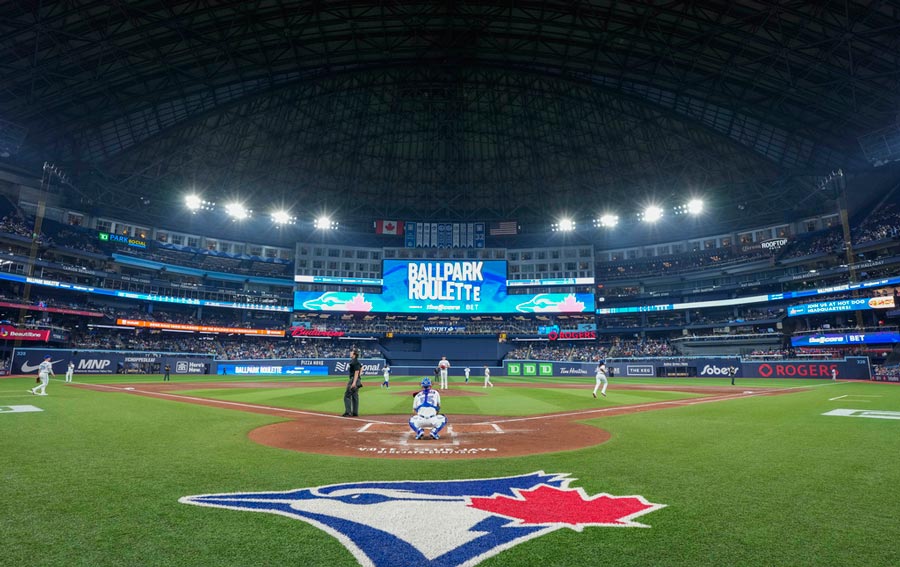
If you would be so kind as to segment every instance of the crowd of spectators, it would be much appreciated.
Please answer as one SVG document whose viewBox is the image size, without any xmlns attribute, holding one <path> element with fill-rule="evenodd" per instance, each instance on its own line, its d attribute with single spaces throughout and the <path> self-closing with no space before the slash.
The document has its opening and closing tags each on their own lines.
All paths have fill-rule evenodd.
<svg viewBox="0 0 900 567">
<path fill-rule="evenodd" d="M 282 339 L 247 337 L 229 337 L 205 335 L 192 335 L 177 333 L 166 333 L 144 330 L 91 329 L 75 331 L 72 338 L 72 345 L 82 349 L 191 353 L 206 354 L 220 360 L 270 359 L 287 358 L 347 358 L 351 343 L 347 341 Z M 361 357 L 374 357 L 381 356 L 377 347 L 360 345 Z"/>
<path fill-rule="evenodd" d="M 900 382 L 900 366 L 892 365 L 893 366 L 883 365 L 873 365 L 872 369 L 873 371 L 873 380 L 880 381 Z"/>
<path fill-rule="evenodd" d="M 718 248 L 714 249 L 666 256 L 661 256 L 622 261 L 598 262 L 595 267 L 595 275 L 598 280 L 608 281 L 619 279 L 676 274 L 743 264 L 772 256 L 769 252 L 760 252 L 748 254 L 737 254 L 730 248 Z"/>
<path fill-rule="evenodd" d="M 837 248 L 843 246 L 843 236 L 840 227 L 832 227 L 813 235 L 795 240 L 784 249 L 779 256 L 780 261 L 781 260 L 824 254 L 835 252 Z"/>
<path fill-rule="evenodd" d="M 292 278 L 293 265 L 281 262 L 271 262 L 192 251 L 177 251 L 153 247 L 152 250 L 139 251 L 131 250 L 123 250 L 119 252 L 134 256 L 162 263 L 188 267 L 213 272 L 286 279 Z"/>
<path fill-rule="evenodd" d="M 591 362 L 605 359 L 610 357 L 619 358 L 658 357 L 673 356 L 678 354 L 665 339 L 640 338 L 641 339 L 616 339 L 609 343 L 600 343 L 589 341 L 566 343 L 555 343 L 531 342 L 509 351 L 505 358 L 509 360 L 547 360 L 577 362 Z"/>
<path fill-rule="evenodd" d="M 588 343 L 531 343 L 514 349 L 508 352 L 505 358 L 507 360 L 543 360 L 577 362 L 590 362 L 605 359 L 608 351 L 608 346 L 600 345 L 592 342 Z"/>
<path fill-rule="evenodd" d="M 754 349 L 749 355 L 749 357 L 765 360 L 778 360 L 795 358 L 796 352 L 790 348 L 771 348 L 769 349 Z"/>
<path fill-rule="evenodd" d="M 9 234 L 13 234 L 41 242 L 46 241 L 46 235 L 35 233 L 32 226 L 31 228 L 22 217 L 17 214 L 4 215 L 0 221 L 0 232 Z"/>
<path fill-rule="evenodd" d="M 854 245 L 862 244 L 866 242 L 880 240 L 897 236 L 900 232 L 900 213 L 896 204 L 892 203 L 888 203 L 875 211 L 869 216 L 857 227 L 853 230 L 852 237 Z"/>
</svg>

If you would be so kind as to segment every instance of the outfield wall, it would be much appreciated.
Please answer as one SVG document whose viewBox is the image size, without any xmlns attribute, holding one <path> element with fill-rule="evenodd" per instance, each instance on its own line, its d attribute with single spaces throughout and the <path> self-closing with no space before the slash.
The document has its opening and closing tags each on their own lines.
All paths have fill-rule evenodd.
<svg viewBox="0 0 900 567">
<path fill-rule="evenodd" d="M 844 359 L 773 361 L 746 361 L 738 357 L 680 357 L 676 358 L 618 359 L 607 359 L 607 365 L 612 371 L 613 376 L 624 377 L 730 377 L 729 370 L 734 369 L 736 377 L 765 378 L 831 378 L 831 369 L 837 369 L 839 379 L 870 380 L 872 374 L 868 357 L 848 357 Z"/>
<path fill-rule="evenodd" d="M 25 348 L 15 348 L 13 354 L 11 364 L 11 374 L 35 374 L 39 365 L 46 355 L 50 355 L 54 373 L 58 376 L 63 376 L 70 361 L 75 364 L 74 374 L 123 374 L 136 373 L 140 374 L 161 373 L 163 368 L 168 364 L 173 374 L 209 374 L 214 361 L 210 355 L 187 353 L 166 353 L 143 351 L 78 350 L 68 349 Z"/>
<path fill-rule="evenodd" d="M 218 375 L 235 375 L 239 376 L 268 375 L 299 376 L 348 376 L 349 364 L 349 358 L 333 359 L 275 359 L 214 361 L 214 373 Z M 365 358 L 360 360 L 363 376 L 370 376 L 380 375 L 385 364 L 384 359 L 369 359 Z"/>
<path fill-rule="evenodd" d="M 16 348 L 13 353 L 10 374 L 35 374 L 45 355 L 50 354 L 55 374 L 63 375 L 70 360 L 75 363 L 75 374 L 98 374 L 161 373 L 161 369 L 168 363 L 173 374 L 210 374 L 234 376 L 348 376 L 349 359 L 305 359 L 217 360 L 203 354 L 125 351 Z M 606 361 L 613 377 L 634 378 L 682 377 L 727 378 L 731 369 L 741 378 L 831 378 L 831 369 L 837 369 L 839 379 L 870 380 L 872 373 L 868 357 L 850 357 L 840 360 L 746 361 L 738 357 L 673 357 L 669 358 L 650 358 L 610 359 Z M 596 363 L 525 360 L 503 361 L 503 366 L 489 366 L 492 377 L 544 377 L 595 376 Z M 434 365 L 422 366 L 391 366 L 393 376 L 434 377 Z M 381 376 L 385 363 L 385 359 L 360 359 L 364 376 Z M 484 366 L 470 365 L 471 380 L 483 379 Z M 456 380 L 464 375 L 464 365 L 455 365 L 448 371 Z"/>
</svg>

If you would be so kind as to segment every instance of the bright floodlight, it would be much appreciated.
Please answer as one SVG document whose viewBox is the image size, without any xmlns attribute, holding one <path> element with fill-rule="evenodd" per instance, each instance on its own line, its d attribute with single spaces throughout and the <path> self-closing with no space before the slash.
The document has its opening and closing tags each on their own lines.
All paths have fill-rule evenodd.
<svg viewBox="0 0 900 567">
<path fill-rule="evenodd" d="M 559 231 L 571 231 L 575 229 L 575 221 L 569 218 L 564 218 L 559 220 Z"/>
<path fill-rule="evenodd" d="M 185 204 L 188 209 L 192 211 L 196 211 L 200 209 L 203 203 L 203 201 L 198 195 L 194 194 L 190 194 L 185 196 Z"/>
<path fill-rule="evenodd" d="M 250 215 L 251 211 L 247 209 L 244 205 L 235 202 L 225 205 L 225 212 L 234 220 L 242 220 L 247 219 Z"/>
<path fill-rule="evenodd" d="M 326 216 L 320 216 L 315 221 L 315 228 L 320 229 L 332 229 L 336 227 L 336 223 L 332 223 L 331 219 Z"/>
<path fill-rule="evenodd" d="M 704 206 L 704 202 L 699 199 L 691 199 L 687 204 L 687 211 L 689 214 L 696 215 L 702 213 Z"/>
<path fill-rule="evenodd" d="M 618 216 L 611 214 L 605 214 L 600 217 L 599 222 L 600 222 L 600 226 L 605 227 L 615 227 L 618 223 Z"/>
<path fill-rule="evenodd" d="M 652 223 L 656 222 L 663 217 L 663 211 L 660 207 L 653 205 L 647 207 L 644 211 L 643 215 L 643 219 L 645 222 Z"/>
<path fill-rule="evenodd" d="M 271 215 L 272 222 L 278 225 L 291 224 L 294 222 L 294 218 L 290 214 L 290 213 L 284 210 L 277 210 L 279 211 L 274 211 Z"/>
</svg>

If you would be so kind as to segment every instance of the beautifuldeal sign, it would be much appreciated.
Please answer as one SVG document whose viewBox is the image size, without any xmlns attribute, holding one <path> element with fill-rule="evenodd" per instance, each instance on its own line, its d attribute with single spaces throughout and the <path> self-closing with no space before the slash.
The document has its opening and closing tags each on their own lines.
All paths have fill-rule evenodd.
<svg viewBox="0 0 900 567">
<path fill-rule="evenodd" d="M 38 341 L 48 341 L 50 334 L 50 330 L 22 329 L 7 325 L 0 325 L 0 339 L 7 340 Z"/>
</svg>

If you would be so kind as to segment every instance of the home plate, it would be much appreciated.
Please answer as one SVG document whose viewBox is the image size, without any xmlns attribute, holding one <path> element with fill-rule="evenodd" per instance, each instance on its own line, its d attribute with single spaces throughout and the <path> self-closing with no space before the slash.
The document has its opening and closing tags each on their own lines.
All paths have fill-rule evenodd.
<svg viewBox="0 0 900 567">
<path fill-rule="evenodd" d="M 502 429 L 499 432 L 496 426 L 492 427 L 493 424 L 455 424 L 452 426 L 455 433 L 503 433 Z M 401 430 L 405 433 L 410 433 L 409 427 L 404 425 L 398 425 L 383 423 L 372 423 L 370 427 L 365 427 L 359 430 L 360 433 L 391 433 Z"/>
</svg>

